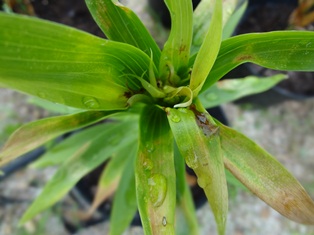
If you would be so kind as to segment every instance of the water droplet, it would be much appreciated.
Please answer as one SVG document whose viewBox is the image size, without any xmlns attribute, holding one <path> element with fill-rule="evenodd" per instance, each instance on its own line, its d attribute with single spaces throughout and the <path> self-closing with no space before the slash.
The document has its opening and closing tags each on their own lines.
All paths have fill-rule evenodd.
<svg viewBox="0 0 314 235">
<path fill-rule="evenodd" d="M 186 113 L 185 114 L 187 113 L 187 109 L 185 108 L 179 108 L 181 109 L 177 109 L 182 113 Z"/>
<path fill-rule="evenodd" d="M 181 119 L 180 117 L 176 115 L 172 115 L 171 118 L 172 121 L 176 123 L 178 123 L 182 120 Z"/>
<path fill-rule="evenodd" d="M 152 143 L 148 143 L 145 145 L 147 152 L 152 153 L 155 149 L 154 144 Z"/>
<path fill-rule="evenodd" d="M 150 159 L 146 159 L 143 164 L 144 170 L 148 171 L 151 170 L 152 170 L 153 166 L 153 164 L 151 160 Z"/>
<path fill-rule="evenodd" d="M 162 219 L 162 225 L 165 226 L 167 225 L 167 221 L 165 215 Z"/>
<path fill-rule="evenodd" d="M 201 188 L 205 188 L 207 185 L 207 183 L 205 179 L 201 177 L 197 179 L 198 184 Z"/>
<path fill-rule="evenodd" d="M 84 97 L 82 101 L 84 105 L 85 106 L 90 109 L 96 109 L 100 107 L 98 106 L 100 106 L 98 101 L 96 101 L 98 100 L 92 97 Z"/>
<path fill-rule="evenodd" d="M 306 47 L 311 47 L 312 42 L 308 42 L 306 45 Z"/>
<path fill-rule="evenodd" d="M 39 95 L 37 96 L 43 99 L 47 98 L 46 97 L 46 94 L 44 92 L 40 92 L 36 95 Z"/>
<path fill-rule="evenodd" d="M 153 206 L 157 207 L 161 206 L 166 196 L 167 190 L 167 180 L 164 175 L 159 174 L 156 174 L 152 175 L 148 180 L 149 190 L 150 196 L 150 200 L 153 204 Z"/>
<path fill-rule="evenodd" d="M 189 154 L 186 159 L 186 164 L 192 169 L 196 169 L 198 166 L 198 156 L 196 154 L 192 155 L 194 154 Z"/>
</svg>

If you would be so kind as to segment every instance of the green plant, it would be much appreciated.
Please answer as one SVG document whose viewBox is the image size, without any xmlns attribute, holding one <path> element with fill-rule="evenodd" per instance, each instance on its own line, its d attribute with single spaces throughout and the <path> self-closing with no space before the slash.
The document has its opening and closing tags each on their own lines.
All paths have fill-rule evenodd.
<svg viewBox="0 0 314 235">
<path fill-rule="evenodd" d="M 228 197 L 225 173 L 225 167 L 249 189 L 284 216 L 301 223 L 314 224 L 314 203 L 299 183 L 278 161 L 248 138 L 211 117 L 205 109 L 250 94 L 266 90 L 284 78 L 282 74 L 261 80 L 254 77 L 217 82 L 223 75 L 242 63 L 252 62 L 271 69 L 309 71 L 314 70 L 314 33 L 289 31 L 242 35 L 223 40 L 232 30 L 234 22 L 243 8 L 239 1 L 203 0 L 193 15 L 191 0 L 165 0 L 172 16 L 172 27 L 170 35 L 161 52 L 158 47 L 136 15 L 117 1 L 107 0 L 85 0 L 95 20 L 110 40 L 102 39 L 69 27 L 29 17 L 0 13 L 0 22 L 0 85 L 57 103 L 75 108 L 72 114 L 44 119 L 24 125 L 12 135 L 0 153 L 0 165 L 6 164 L 21 155 L 64 133 L 87 126 L 108 118 L 112 121 L 88 128 L 58 145 L 38 162 L 37 166 L 59 165 L 59 169 L 21 219 L 22 224 L 60 199 L 85 175 L 110 157 L 109 163 L 101 177 L 93 209 L 105 198 L 108 190 L 116 189 L 111 218 L 110 234 L 120 234 L 127 227 L 138 207 L 145 234 L 199 234 L 190 193 L 185 180 L 185 163 L 194 170 L 198 178 L 198 183 L 204 190 L 216 219 L 219 234 L 224 234 L 228 207 Z"/>
</svg>

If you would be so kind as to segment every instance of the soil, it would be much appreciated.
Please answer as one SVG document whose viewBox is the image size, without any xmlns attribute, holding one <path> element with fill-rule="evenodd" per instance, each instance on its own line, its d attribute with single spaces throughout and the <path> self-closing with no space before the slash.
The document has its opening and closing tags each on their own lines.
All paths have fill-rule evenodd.
<svg viewBox="0 0 314 235">
<path fill-rule="evenodd" d="M 75 27 L 82 30 L 101 37 L 105 37 L 104 35 L 93 19 L 91 15 L 88 10 L 84 0 L 66 0 L 68 1 L 60 0 L 33 0 L 32 3 L 35 13 L 38 17 L 52 21 Z"/>
<path fill-rule="evenodd" d="M 238 27 L 236 33 L 241 34 L 253 32 L 264 32 L 287 29 L 292 28 L 289 25 L 289 18 L 296 6 L 295 3 L 290 3 L 284 2 L 286 3 L 271 4 L 273 3 L 260 4 L 249 7 L 241 23 Z M 279 90 L 283 90 L 289 96 L 310 97 L 314 95 L 314 73 L 310 72 L 294 72 L 276 71 L 262 68 L 256 65 L 252 66 L 249 63 L 249 70 L 253 71 L 260 76 L 270 76 L 279 73 L 284 73 L 288 75 L 289 79 L 287 79 L 278 84 Z M 307 26 L 307 30 L 313 30 L 314 28 L 313 24 Z"/>
</svg>

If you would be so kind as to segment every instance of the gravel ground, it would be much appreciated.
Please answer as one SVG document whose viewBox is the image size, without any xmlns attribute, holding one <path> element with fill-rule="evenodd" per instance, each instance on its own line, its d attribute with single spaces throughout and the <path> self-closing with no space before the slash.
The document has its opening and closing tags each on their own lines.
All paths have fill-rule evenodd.
<svg viewBox="0 0 314 235">
<path fill-rule="evenodd" d="M 271 107 L 255 109 L 231 104 L 223 106 L 231 126 L 249 136 L 275 156 L 298 178 L 314 199 L 314 99 L 302 102 L 289 101 Z M 26 235 L 33 234 L 40 235 L 44 234 L 49 235 L 68 235 L 62 225 L 60 208 L 71 204 L 71 199 L 67 197 L 50 211 L 45 213 L 23 227 L 17 228 L 18 219 L 29 204 L 38 194 L 46 181 L 52 176 L 54 169 L 47 169 L 43 171 L 31 169 L 26 169 L 18 172 L 0 183 L 0 235 Z M 226 235 L 233 235 L 314 235 L 314 226 L 305 226 L 287 220 L 247 191 L 241 191 L 230 200 L 230 210 Z M 25 96 L 0 88 L 0 129 L 1 137 L 7 136 L 16 125 L 46 116 L 47 112 L 29 105 L 25 101 Z M 197 213 L 201 229 L 201 234 L 216 234 L 214 220 L 207 203 Z M 76 235 L 90 235 L 107 234 L 108 224 L 104 223 L 80 231 Z M 136 1 L 131 1 L 136 5 L 131 8 L 142 13 L 146 3 L 141 4 Z M 134 227 L 129 230 L 124 234 L 143 234 L 141 228 Z M 145 23 L 151 22 L 150 15 L 140 13 Z M 150 31 L 160 35 L 158 27 Z M 164 40 L 159 38 L 160 43 Z"/>
</svg>

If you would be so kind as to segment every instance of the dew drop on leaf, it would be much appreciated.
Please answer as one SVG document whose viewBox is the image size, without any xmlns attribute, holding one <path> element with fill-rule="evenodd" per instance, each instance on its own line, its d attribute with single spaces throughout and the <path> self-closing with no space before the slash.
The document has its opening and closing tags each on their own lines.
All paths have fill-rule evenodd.
<svg viewBox="0 0 314 235">
<path fill-rule="evenodd" d="M 182 120 L 181 119 L 179 116 L 175 115 L 172 115 L 174 116 L 171 116 L 171 120 L 176 123 L 178 123 Z"/>
<path fill-rule="evenodd" d="M 100 106 L 98 101 L 96 101 L 98 100 L 92 97 L 84 97 L 82 101 L 84 106 L 90 109 L 96 109 L 100 107 L 98 106 Z"/>
<path fill-rule="evenodd" d="M 167 225 L 167 221 L 165 215 L 162 219 L 162 225 L 165 226 Z"/>
<path fill-rule="evenodd" d="M 198 167 L 198 157 L 195 153 L 194 155 L 192 154 L 188 154 L 190 155 L 186 156 L 186 164 L 192 169 L 194 169 Z"/>
<path fill-rule="evenodd" d="M 205 188 L 207 184 L 206 180 L 202 177 L 199 177 L 197 180 L 198 185 L 202 188 Z"/>
<path fill-rule="evenodd" d="M 153 206 L 157 207 L 161 206 L 166 196 L 167 190 L 167 181 L 166 177 L 160 174 L 154 174 L 153 176 L 148 179 L 148 183 L 149 189 L 150 200 L 153 204 Z"/>
</svg>

